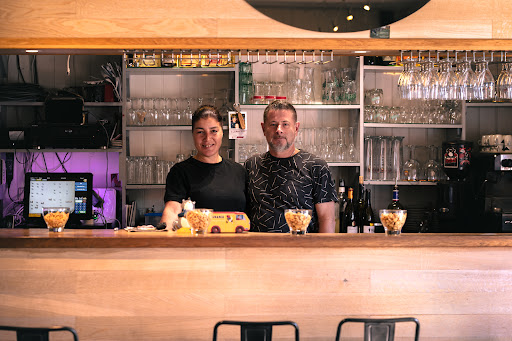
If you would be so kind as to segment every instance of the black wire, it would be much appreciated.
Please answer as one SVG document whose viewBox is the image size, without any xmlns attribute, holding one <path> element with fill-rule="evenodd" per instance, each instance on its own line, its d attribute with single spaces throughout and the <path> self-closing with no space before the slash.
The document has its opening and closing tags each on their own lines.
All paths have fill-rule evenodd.
<svg viewBox="0 0 512 341">
<path fill-rule="evenodd" d="M 25 85 L 26 82 L 23 75 L 21 70 L 20 63 L 19 55 L 16 55 L 17 67 L 19 76 L 21 76 L 22 81 Z"/>
<path fill-rule="evenodd" d="M 49 172 L 48 169 L 46 161 L 44 154 L 45 153 L 41 153 L 42 156 L 44 161 L 45 167 L 47 174 Z"/>
<path fill-rule="evenodd" d="M 55 154 L 58 159 L 61 166 L 65 173 L 68 173 L 67 169 L 65 167 L 63 162 L 60 158 L 60 157 L 56 151 Z"/>
</svg>

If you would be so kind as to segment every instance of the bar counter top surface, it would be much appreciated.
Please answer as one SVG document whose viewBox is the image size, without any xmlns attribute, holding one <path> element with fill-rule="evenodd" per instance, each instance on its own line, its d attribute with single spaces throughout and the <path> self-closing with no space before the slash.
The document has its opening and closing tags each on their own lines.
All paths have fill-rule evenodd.
<svg viewBox="0 0 512 341">
<path fill-rule="evenodd" d="M 386 236 L 382 234 L 310 234 L 298 236 L 279 233 L 208 234 L 203 236 L 182 235 L 165 231 L 137 232 L 130 232 L 123 230 L 101 229 L 67 229 L 62 232 L 50 232 L 45 229 L 0 229 L 0 248 L 181 248 L 210 247 L 249 248 L 256 247 L 313 248 L 317 247 L 328 248 L 370 247 L 375 248 L 400 247 L 512 247 L 512 234 L 465 234 L 403 234 L 399 236 Z"/>
</svg>

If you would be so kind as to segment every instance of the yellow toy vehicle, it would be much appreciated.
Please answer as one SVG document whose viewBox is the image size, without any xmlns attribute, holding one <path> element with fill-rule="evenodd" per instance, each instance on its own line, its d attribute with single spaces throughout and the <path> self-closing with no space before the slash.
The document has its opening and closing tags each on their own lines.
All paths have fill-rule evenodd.
<svg viewBox="0 0 512 341">
<path fill-rule="evenodd" d="M 232 212 L 213 212 L 209 228 L 209 232 L 214 233 L 222 233 L 226 232 L 237 233 L 241 233 L 250 230 L 250 222 L 248 216 L 243 212 Z"/>
</svg>

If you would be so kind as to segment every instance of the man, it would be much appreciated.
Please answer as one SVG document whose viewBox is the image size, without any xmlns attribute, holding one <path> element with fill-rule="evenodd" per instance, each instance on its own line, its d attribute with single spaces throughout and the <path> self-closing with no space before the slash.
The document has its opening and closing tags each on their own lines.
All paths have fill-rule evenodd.
<svg viewBox="0 0 512 341">
<path fill-rule="evenodd" d="M 265 109 L 261 126 L 269 147 L 269 152 L 253 156 L 246 161 L 245 166 L 248 177 L 248 211 L 251 222 L 251 231 L 260 232 L 290 232 L 284 217 L 284 210 L 288 208 L 301 208 L 314 210 L 312 220 L 308 228 L 308 232 L 318 232 L 333 233 L 335 229 L 335 203 L 337 199 L 334 183 L 329 169 L 325 161 L 307 152 L 295 148 L 295 141 L 300 124 L 297 120 L 296 110 L 290 103 L 275 101 Z"/>
</svg>

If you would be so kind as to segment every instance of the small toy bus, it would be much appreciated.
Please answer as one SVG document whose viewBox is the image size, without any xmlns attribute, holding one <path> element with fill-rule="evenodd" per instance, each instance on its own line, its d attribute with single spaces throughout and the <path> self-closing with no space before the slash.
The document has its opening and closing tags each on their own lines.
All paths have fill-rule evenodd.
<svg viewBox="0 0 512 341">
<path fill-rule="evenodd" d="M 222 233 L 226 232 L 231 233 L 242 233 L 250 230 L 250 222 L 248 216 L 243 212 L 239 212 L 213 212 L 208 232 L 215 233 Z"/>
</svg>

